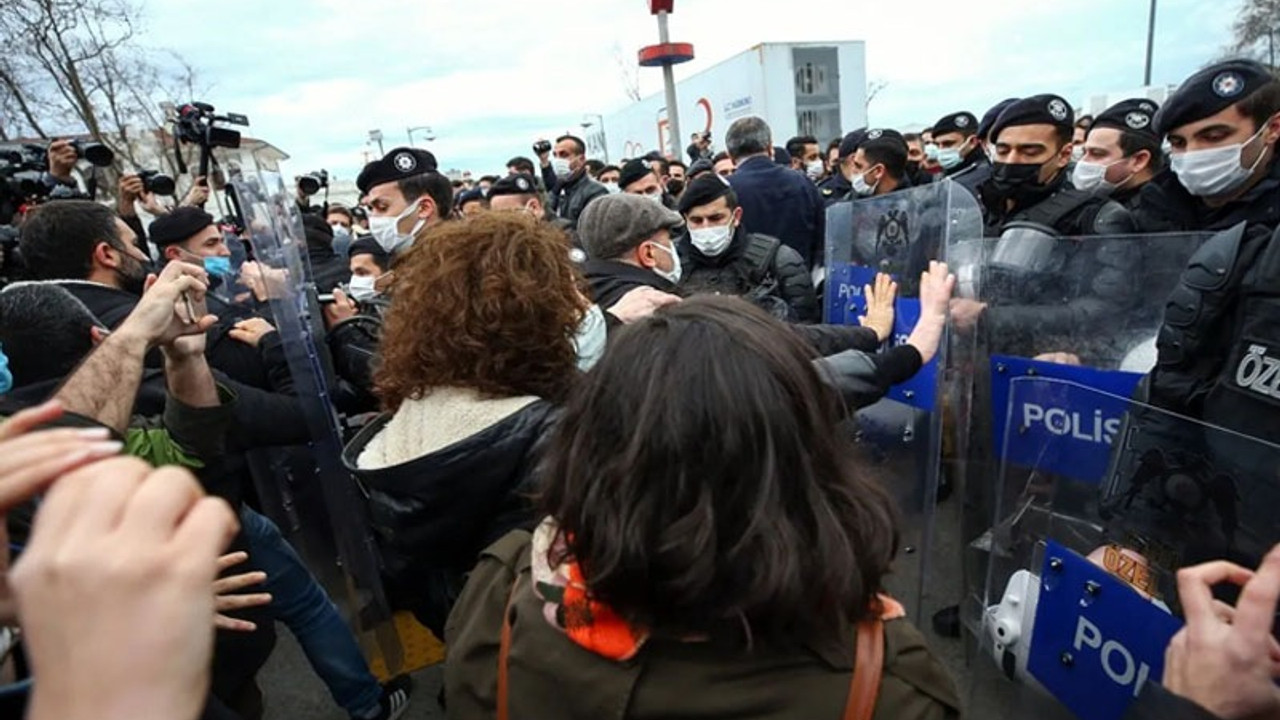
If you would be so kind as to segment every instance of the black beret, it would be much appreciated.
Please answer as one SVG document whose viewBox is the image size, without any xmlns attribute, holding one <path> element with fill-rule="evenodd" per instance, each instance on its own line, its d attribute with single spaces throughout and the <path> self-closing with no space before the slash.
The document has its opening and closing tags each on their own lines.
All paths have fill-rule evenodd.
<svg viewBox="0 0 1280 720">
<path fill-rule="evenodd" d="M 989 109 L 984 115 L 979 124 L 978 129 L 978 134 L 981 139 L 985 140 L 989 138 L 992 129 L 1000 115 L 1007 107 L 1018 101 L 1018 98 L 1008 98 Z"/>
<path fill-rule="evenodd" d="M 357 239 L 350 244 L 348 251 L 348 257 L 354 257 L 360 255 L 367 254 L 372 255 L 379 259 L 383 265 L 389 257 L 388 253 L 384 250 L 372 235 L 365 235 Z"/>
<path fill-rule="evenodd" d="M 484 202 L 486 196 L 483 190 L 477 187 L 459 194 L 456 200 L 456 204 L 459 208 L 469 202 L 478 201 Z"/>
<path fill-rule="evenodd" d="M 845 135 L 841 141 L 839 147 L 838 157 L 842 160 L 854 154 L 865 139 L 867 132 L 867 128 L 862 128 L 851 132 Z"/>
<path fill-rule="evenodd" d="M 955 132 L 967 133 L 971 134 L 978 132 L 979 124 L 975 114 L 965 111 L 948 114 L 936 122 L 932 129 L 932 133 L 935 138 L 939 135 Z"/>
<path fill-rule="evenodd" d="M 1156 117 L 1156 130 L 1160 137 L 1181 126 L 1210 117 L 1243 100 L 1274 80 L 1274 76 L 1262 64 L 1249 60 L 1232 60 L 1210 66 L 1192 75 L 1170 96 Z"/>
<path fill-rule="evenodd" d="M 731 187 L 726 179 L 716 174 L 712 173 L 697 178 L 688 185 L 679 200 L 678 209 L 680 213 L 684 214 L 695 208 L 708 204 L 731 193 Z"/>
<path fill-rule="evenodd" d="M 709 159 L 701 158 L 693 163 L 688 169 L 688 174 L 691 178 L 700 174 L 700 173 L 713 172 L 714 168 L 714 165 Z"/>
<path fill-rule="evenodd" d="M 1012 103 L 1002 111 L 992 128 L 990 137 L 995 140 L 1004 129 L 1011 127 L 1042 124 L 1069 130 L 1074 128 L 1074 112 L 1070 104 L 1059 96 L 1051 94 L 1042 94 L 1018 100 Z"/>
<path fill-rule="evenodd" d="M 649 162 L 660 161 L 665 159 L 660 151 L 656 150 L 650 150 L 642 159 Z"/>
<path fill-rule="evenodd" d="M 652 174 L 652 170 L 645 160 L 641 159 L 633 159 L 624 164 L 621 169 L 618 183 L 619 187 L 625 190 L 628 186 L 644 178 L 645 175 Z"/>
<path fill-rule="evenodd" d="M 875 148 L 897 152 L 906 155 L 908 150 L 905 140 L 902 134 L 892 129 L 871 129 L 866 131 L 864 138 L 858 148 L 868 150 Z"/>
<path fill-rule="evenodd" d="M 1089 130 L 1100 128 L 1112 128 L 1131 133 L 1147 136 L 1154 139 L 1158 139 L 1155 129 L 1154 119 L 1159 106 L 1151 100 L 1137 98 L 1124 100 L 1108 108 L 1096 116 Z"/>
<path fill-rule="evenodd" d="M 532 175 L 525 173 L 515 173 L 499 179 L 490 186 L 488 193 L 489 198 L 501 196 L 537 194 L 538 190 L 537 184 Z"/>
<path fill-rule="evenodd" d="M 169 213 L 161 216 L 152 222 L 148 229 L 149 240 L 161 248 L 186 240 L 215 223 L 213 216 L 198 207 L 188 206 L 179 206 Z"/>
<path fill-rule="evenodd" d="M 362 194 L 367 194 L 371 188 L 375 186 L 437 171 L 437 161 L 433 154 L 425 150 L 415 148 L 399 147 L 390 151 L 381 159 L 367 164 L 357 178 L 357 186 Z"/>
</svg>

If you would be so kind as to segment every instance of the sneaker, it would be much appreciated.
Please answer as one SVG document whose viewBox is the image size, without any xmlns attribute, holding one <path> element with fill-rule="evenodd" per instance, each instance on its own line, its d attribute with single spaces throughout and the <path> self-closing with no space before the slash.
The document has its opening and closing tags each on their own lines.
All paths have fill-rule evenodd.
<svg viewBox="0 0 1280 720">
<path fill-rule="evenodd" d="M 413 685 L 412 680 L 408 675 L 401 675 L 394 678 L 383 686 L 383 691 L 379 703 L 379 710 L 376 715 L 364 720 L 397 720 L 405 713 L 408 708 Z M 353 717 L 353 720 L 361 720 Z"/>
</svg>

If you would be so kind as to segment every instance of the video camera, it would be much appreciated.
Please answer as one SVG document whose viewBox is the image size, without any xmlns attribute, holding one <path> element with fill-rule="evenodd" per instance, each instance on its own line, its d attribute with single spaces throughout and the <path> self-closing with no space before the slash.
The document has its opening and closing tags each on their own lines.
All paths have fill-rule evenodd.
<svg viewBox="0 0 1280 720">
<path fill-rule="evenodd" d="M 296 178 L 299 191 L 306 196 L 311 196 L 316 194 L 322 189 L 327 189 L 329 186 L 329 175 L 325 169 L 303 175 Z"/>
<path fill-rule="evenodd" d="M 223 127 L 219 127 L 219 122 L 248 127 L 249 121 L 245 115 L 234 113 L 216 115 L 214 106 L 206 103 L 193 101 L 176 108 L 174 122 L 175 150 L 180 171 L 186 172 L 185 162 L 181 158 L 180 143 L 195 144 L 201 148 L 201 154 L 199 175 L 207 178 L 212 149 L 217 147 L 228 148 L 239 148 L 241 139 L 241 132 Z"/>
<path fill-rule="evenodd" d="M 163 196 L 171 196 L 175 194 L 176 190 L 176 184 L 173 178 L 159 171 L 153 170 L 143 170 L 136 173 L 142 181 L 147 192 Z"/>
</svg>

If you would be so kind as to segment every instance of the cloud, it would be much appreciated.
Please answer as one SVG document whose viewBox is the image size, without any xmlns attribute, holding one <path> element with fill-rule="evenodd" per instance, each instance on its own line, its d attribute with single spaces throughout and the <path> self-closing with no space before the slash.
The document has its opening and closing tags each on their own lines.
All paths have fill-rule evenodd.
<svg viewBox="0 0 1280 720">
<path fill-rule="evenodd" d="M 369 151 L 368 130 L 381 128 L 386 149 L 407 142 L 405 127 L 430 125 L 438 139 L 428 144 L 444 167 L 496 172 L 511 155 L 528 154 L 532 139 L 578 129 L 585 113 L 610 113 L 627 105 L 617 56 L 632 64 L 638 48 L 657 41 L 656 24 L 642 0 L 559 0 L 553 4 L 505 0 L 466 5 L 449 1 L 349 0 L 223 0 L 215 13 L 189 2 L 145 1 L 147 43 L 179 49 L 213 90 L 206 99 L 221 110 L 246 113 L 253 123 L 249 131 L 291 154 L 290 172 L 326 167 L 339 177 L 354 178 Z M 870 108 L 871 123 L 889 126 L 923 125 L 961 107 L 979 112 L 1007 96 L 1056 91 L 1079 105 L 1092 95 L 1136 89 L 1142 84 L 1148 3 L 1078 0 L 1069 4 L 987 0 L 958 5 L 952 0 L 924 0 L 891 6 L 879 0 L 816 0 L 780 5 L 724 0 L 680 0 L 670 21 L 672 40 L 694 42 L 699 58 L 677 69 L 677 78 L 689 76 L 760 42 L 866 40 L 868 79 L 887 83 Z M 1172 85 L 1223 52 L 1236 7 L 1199 0 L 1161 0 L 1153 81 Z M 645 95 L 661 92 L 661 72 L 642 68 L 639 87 Z M 199 43 L 171 42 L 199 35 Z"/>
</svg>

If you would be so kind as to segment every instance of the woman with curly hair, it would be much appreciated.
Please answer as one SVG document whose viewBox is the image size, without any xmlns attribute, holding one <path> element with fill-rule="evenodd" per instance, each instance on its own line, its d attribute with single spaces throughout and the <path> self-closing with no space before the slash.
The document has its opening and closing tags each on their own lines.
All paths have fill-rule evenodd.
<svg viewBox="0 0 1280 720">
<path fill-rule="evenodd" d="M 566 235 L 549 225 L 519 215 L 487 213 L 462 223 L 444 224 L 430 231 L 398 265 L 395 296 L 385 322 L 375 383 L 385 414 L 366 427 L 344 450 L 344 461 L 369 493 L 372 519 L 384 560 L 384 577 L 393 606 L 412 610 L 424 625 L 442 635 L 444 620 L 466 574 L 485 546 L 511 529 L 534 524 L 528 501 L 534 450 L 577 376 L 584 318 L 595 319 L 602 337 L 604 320 L 579 290 L 580 279 L 570 258 Z"/>
</svg>

